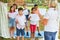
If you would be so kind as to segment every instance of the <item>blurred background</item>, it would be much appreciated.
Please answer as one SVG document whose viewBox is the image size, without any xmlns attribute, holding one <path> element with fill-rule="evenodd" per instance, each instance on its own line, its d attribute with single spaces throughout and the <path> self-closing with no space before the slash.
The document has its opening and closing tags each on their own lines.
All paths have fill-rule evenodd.
<svg viewBox="0 0 60 40">
<path fill-rule="evenodd" d="M 15 3 L 16 4 L 19 6 L 21 6 L 26 3 L 28 5 L 28 9 L 30 9 L 34 4 L 38 4 L 40 8 L 44 8 L 45 7 L 47 9 L 48 8 L 47 5 L 50 5 L 48 4 L 54 1 L 57 3 L 57 1 L 60 5 L 60 0 L 4 0 L 0 0 L 1 2 L 8 3 L 8 10 L 9 8 L 9 7 Z M 40 23 L 41 24 L 40 27 L 41 25 L 40 30 L 43 31 L 44 30 L 44 26 Z M 9 40 L 11 39 L 7 39 L 0 37 L 0 40 Z M 60 29 L 59 31 L 59 36 L 58 36 L 60 40 Z M 26 39 L 25 37 L 25 40 L 29 40 L 31 39 Z M 35 39 L 38 40 L 38 38 Z M 41 40 L 43 39 L 41 38 L 40 38 Z M 44 6 L 42 5 L 46 5 Z"/>
</svg>

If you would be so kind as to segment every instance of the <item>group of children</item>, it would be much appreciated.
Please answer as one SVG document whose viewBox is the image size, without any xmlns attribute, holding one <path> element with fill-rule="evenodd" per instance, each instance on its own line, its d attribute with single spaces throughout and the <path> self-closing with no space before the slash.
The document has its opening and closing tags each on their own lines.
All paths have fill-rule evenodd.
<svg viewBox="0 0 60 40">
<path fill-rule="evenodd" d="M 58 28 L 58 21 L 57 23 L 58 19 L 58 12 L 57 12 L 55 3 L 51 3 L 53 4 L 50 4 L 49 9 L 46 11 L 44 8 L 45 12 L 43 10 L 43 13 L 47 12 L 46 13 L 43 18 L 43 15 L 40 13 L 42 13 L 38 7 L 37 3 L 36 5 L 35 3 L 34 7 L 31 8 L 31 11 L 28 9 L 26 4 L 23 5 L 23 8 L 21 7 L 17 9 L 17 5 L 16 4 L 12 4 L 14 5 L 10 7 L 10 11 L 8 13 L 9 25 L 11 38 L 13 38 L 14 34 L 15 27 L 13 26 L 16 26 L 16 30 L 17 40 L 20 40 L 20 34 L 22 36 L 22 40 L 24 40 L 25 30 L 26 27 L 26 35 L 29 36 L 29 32 L 28 31 L 29 29 L 27 28 L 30 28 L 31 35 L 31 39 L 34 40 L 35 40 L 35 32 L 37 28 L 38 32 L 38 35 L 41 36 L 39 26 L 39 24 L 40 20 L 45 27 L 44 28 L 44 36 L 45 40 L 51 40 L 49 39 L 54 40 L 55 40 L 55 38 Z M 30 27 L 28 27 L 28 22 L 29 24 L 28 20 L 29 22 L 30 20 Z M 52 22 L 52 20 L 53 20 L 53 21 Z"/>
<path fill-rule="evenodd" d="M 14 35 L 14 32 L 16 30 L 16 34 L 17 35 L 16 38 L 17 40 L 20 40 L 20 34 L 22 38 L 22 40 L 24 40 L 24 35 L 25 35 L 25 32 L 26 32 L 26 35 L 29 36 L 29 31 L 31 32 L 31 38 L 32 40 L 35 40 L 35 31 L 36 31 L 36 29 L 38 30 L 38 35 L 41 36 L 40 32 L 39 31 L 41 30 L 39 29 L 39 22 L 41 21 L 43 25 L 44 25 L 45 27 L 44 27 L 44 40 L 59 40 L 55 38 L 58 37 L 58 35 L 56 36 L 57 33 L 59 29 L 59 22 L 60 20 L 59 20 L 59 14 L 57 8 L 56 8 L 57 4 L 54 2 L 54 3 L 53 2 L 48 7 L 47 11 L 44 8 L 42 10 L 38 8 L 38 5 L 37 4 L 34 5 L 34 7 L 31 8 L 31 11 L 27 8 L 27 5 L 25 4 L 23 5 L 23 8 L 21 7 L 20 8 L 17 8 L 17 5 L 15 4 L 12 5 L 10 8 L 9 12 L 7 13 L 8 21 L 9 21 L 9 29 L 10 29 L 10 31 L 8 31 L 4 29 L 8 29 L 8 27 L 5 26 L 6 24 L 5 24 L 5 20 L 7 21 L 6 19 L 4 18 L 5 16 L 4 15 L 6 14 L 3 15 L 3 16 L 1 15 L 2 17 L 1 16 L 2 20 L 1 20 L 2 21 L 3 19 L 5 19 L 3 22 L 1 22 L 3 24 L 4 23 L 4 25 L 1 26 L 1 31 L 3 34 L 2 35 L 5 37 L 6 36 L 8 37 L 9 34 L 11 36 L 11 40 L 13 38 Z M 1 5 L 2 9 L 3 9 L 1 13 L 3 12 L 4 9 L 3 9 L 5 6 L 3 7 Z M 28 27 L 28 24 L 30 25 L 30 27 Z M 25 31 L 25 28 L 26 28 L 26 31 Z M 45 15 L 44 13 L 46 13 Z M 29 24 L 29 22 L 31 23 Z M 30 30 L 28 28 L 30 28 Z M 43 14 L 44 14 L 44 17 Z M 8 35 L 5 34 L 8 34 Z M 28 21 L 30 21 L 28 22 Z M 2 31 L 2 30 L 4 30 Z M 4 32 L 4 31 L 6 31 Z M 6 33 L 6 32 L 8 32 Z M 9 33 L 10 32 L 10 34 Z M 45 6 L 44 6 L 45 7 Z M 41 11 L 40 11 L 41 10 Z M 43 10 L 44 10 L 44 11 Z M 4 16 L 4 17 L 3 17 Z M 8 23 L 7 23 L 8 24 Z M 5 28 L 6 27 L 6 28 Z M 3 28 L 3 29 L 2 28 Z M 29 31 L 28 30 L 29 30 Z M 4 35 L 5 35 L 5 36 Z"/>
<path fill-rule="evenodd" d="M 16 26 L 16 30 L 17 40 L 20 40 L 19 36 L 20 38 L 20 33 L 22 37 L 22 40 L 24 40 L 25 30 L 26 27 L 26 32 L 27 34 L 25 35 L 29 36 L 28 29 L 28 21 L 30 21 L 30 26 L 31 38 L 33 40 L 35 40 L 34 36 L 35 38 L 35 32 L 37 28 L 38 32 L 38 35 L 41 36 L 40 32 L 39 29 L 40 31 L 39 26 L 39 22 L 42 18 L 42 17 L 39 11 L 38 6 L 37 4 L 33 5 L 35 6 L 31 8 L 31 13 L 29 9 L 27 9 L 27 5 L 25 4 L 24 3 L 23 8 L 21 7 L 17 9 L 17 5 L 15 4 L 13 4 L 10 8 L 10 9 L 8 13 L 9 24 L 10 34 L 11 38 L 13 38 L 14 34 L 15 27 L 13 26 Z"/>
</svg>

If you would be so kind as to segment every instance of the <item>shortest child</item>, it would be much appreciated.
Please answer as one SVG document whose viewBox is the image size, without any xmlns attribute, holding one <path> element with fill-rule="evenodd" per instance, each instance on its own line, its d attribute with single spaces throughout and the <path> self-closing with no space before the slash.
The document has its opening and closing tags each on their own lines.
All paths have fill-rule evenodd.
<svg viewBox="0 0 60 40">
<path fill-rule="evenodd" d="M 25 15 L 23 15 L 23 8 L 19 8 L 18 10 L 18 14 L 16 18 L 16 23 L 17 25 L 16 30 L 17 40 L 20 40 L 20 34 L 22 36 L 22 40 L 24 40 L 24 37 L 25 31 L 24 31 L 26 19 L 25 20 Z"/>
<path fill-rule="evenodd" d="M 39 17 L 35 12 L 35 8 L 30 9 L 32 10 L 32 13 L 29 15 L 30 25 L 31 37 L 32 40 L 35 40 L 35 34 L 37 23 L 37 21 L 41 20 L 39 18 Z"/>
</svg>

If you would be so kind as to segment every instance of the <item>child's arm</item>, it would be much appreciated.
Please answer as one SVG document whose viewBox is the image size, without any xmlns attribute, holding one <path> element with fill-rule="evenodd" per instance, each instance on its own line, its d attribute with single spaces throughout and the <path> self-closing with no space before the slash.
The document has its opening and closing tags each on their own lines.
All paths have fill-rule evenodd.
<svg viewBox="0 0 60 40">
<path fill-rule="evenodd" d="M 31 13 L 28 18 L 29 21 L 31 18 Z"/>
<path fill-rule="evenodd" d="M 43 17 L 39 11 L 38 10 L 38 15 L 41 20 L 43 19 Z"/>
<path fill-rule="evenodd" d="M 39 15 L 39 16 L 42 21 L 43 17 L 40 13 Z"/>
<path fill-rule="evenodd" d="M 44 19 L 43 17 L 42 22 L 43 25 L 47 25 L 48 21 L 50 18 L 50 16 L 48 12 L 44 15 Z"/>
<path fill-rule="evenodd" d="M 16 16 L 15 21 L 17 25 L 19 23 L 17 18 L 19 17 L 17 17 Z"/>
<path fill-rule="evenodd" d="M 19 23 L 17 19 L 16 22 L 17 25 Z"/>
</svg>

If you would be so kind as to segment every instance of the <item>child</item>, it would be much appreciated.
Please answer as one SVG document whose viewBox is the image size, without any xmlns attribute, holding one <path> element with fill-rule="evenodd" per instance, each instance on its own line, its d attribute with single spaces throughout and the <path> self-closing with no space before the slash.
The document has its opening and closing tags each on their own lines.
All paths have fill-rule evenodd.
<svg viewBox="0 0 60 40">
<path fill-rule="evenodd" d="M 16 15 L 17 15 L 13 6 L 11 6 L 10 9 L 9 13 L 8 13 L 9 25 L 11 38 L 13 38 L 14 32 L 15 20 Z"/>
<path fill-rule="evenodd" d="M 40 18 L 41 20 L 42 18 L 42 16 L 39 11 L 38 6 L 37 4 L 34 5 L 36 16 L 37 14 Z M 38 35 L 41 36 L 40 32 L 38 31 L 40 31 L 39 26 L 39 21 L 37 21 L 37 25 Z"/>
<path fill-rule="evenodd" d="M 25 15 L 26 19 L 26 26 L 27 36 L 29 36 L 28 31 L 28 17 L 30 13 L 30 11 L 31 10 L 27 9 L 27 5 L 25 4 L 24 3 L 23 8 L 24 8 L 23 13 Z"/>
<path fill-rule="evenodd" d="M 35 33 L 37 24 L 38 23 L 36 22 L 40 20 L 38 15 L 35 14 L 35 8 L 30 9 L 32 10 L 32 14 L 29 15 L 30 23 L 30 24 L 31 36 L 32 40 L 36 40 L 35 39 L 34 36 L 35 38 Z"/>
<path fill-rule="evenodd" d="M 56 8 L 56 3 L 54 2 L 53 1 L 50 5 L 50 6 L 45 16 L 44 17 L 44 18 L 43 22 L 45 23 L 43 23 L 45 27 L 44 28 L 44 36 L 45 40 L 58 40 L 54 38 L 56 38 L 56 34 L 59 28 L 58 25 L 59 22 L 58 21 L 59 16 L 58 18 L 58 12 Z M 45 21 L 44 22 L 44 20 L 45 20 Z"/>
<path fill-rule="evenodd" d="M 23 40 L 24 40 L 24 35 L 25 33 L 24 32 L 26 19 L 25 20 L 25 15 L 23 15 L 23 8 L 19 8 L 18 11 L 19 12 L 16 18 L 16 22 L 17 26 L 16 28 L 17 40 L 21 40 L 19 38 L 21 33 L 22 39 Z"/>
</svg>

